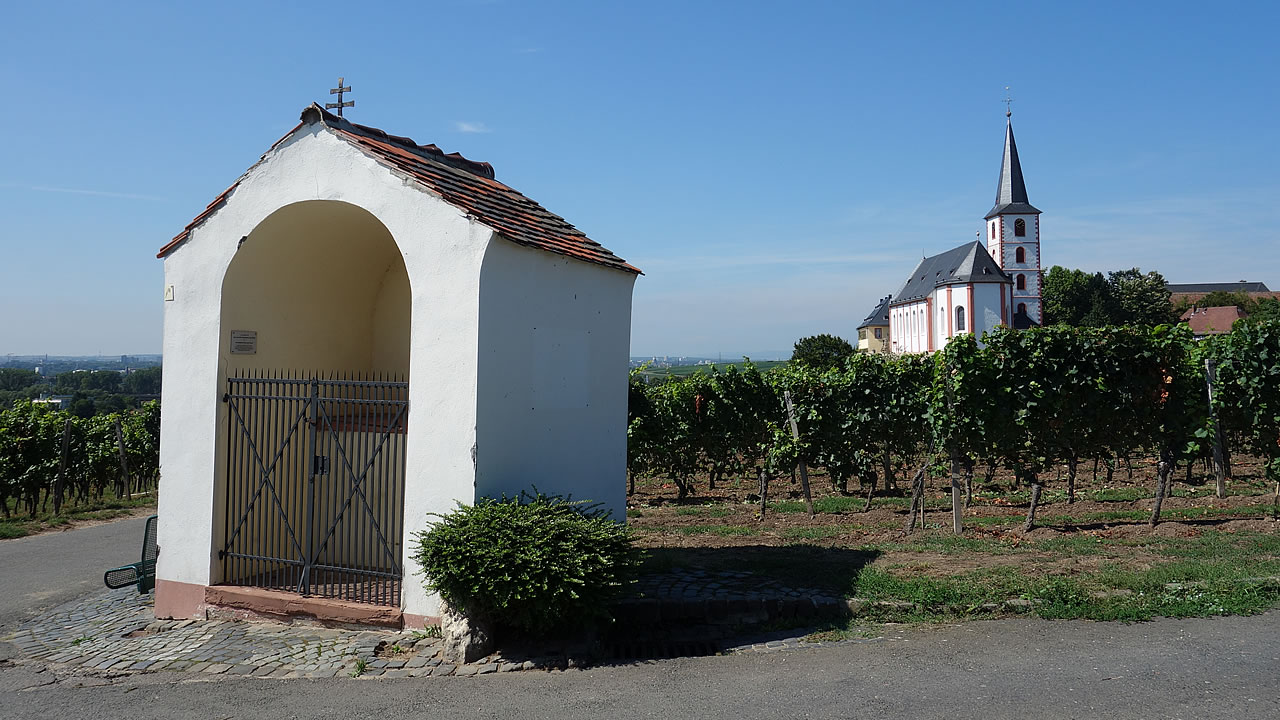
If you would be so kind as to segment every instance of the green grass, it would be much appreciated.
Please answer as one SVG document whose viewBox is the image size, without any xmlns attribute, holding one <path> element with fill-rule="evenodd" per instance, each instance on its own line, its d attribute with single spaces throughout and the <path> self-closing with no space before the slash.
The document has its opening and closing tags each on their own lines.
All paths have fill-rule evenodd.
<svg viewBox="0 0 1280 720">
<path fill-rule="evenodd" d="M 818 526 L 814 527 L 786 528 L 782 535 L 785 539 L 792 540 L 810 540 L 825 539 L 837 536 L 843 533 L 847 529 L 839 526 Z"/>
<path fill-rule="evenodd" d="M 693 525 L 675 528 L 682 535 L 691 535 L 708 534 L 724 536 L 756 536 L 761 534 L 761 529 L 747 526 L 717 525 Z"/>
<path fill-rule="evenodd" d="M 1003 554 L 1009 551 L 1009 545 L 996 538 L 967 535 L 955 535 L 949 532 L 942 533 L 926 533 L 918 536 L 914 539 L 896 543 L 886 543 L 876 546 L 882 549 L 915 552 L 935 552 L 943 554 L 963 554 L 970 553 Z"/>
<path fill-rule="evenodd" d="M 1108 546 L 1101 538 L 1090 535 L 1062 535 L 1064 536 L 1041 539 L 1033 542 L 1032 546 L 1039 550 L 1069 556 L 1095 555 L 1104 552 Z"/>
<path fill-rule="evenodd" d="M 14 511 L 13 517 L 0 520 L 0 539 L 9 539 L 23 537 L 34 533 L 44 528 L 63 526 L 73 521 L 96 520 L 106 520 L 126 515 L 139 508 L 154 508 L 156 504 L 156 495 L 153 493 L 129 499 L 106 497 L 101 501 L 92 501 L 83 505 L 64 506 L 60 515 L 54 515 L 50 512 L 39 513 L 34 519 L 18 511 Z"/>
<path fill-rule="evenodd" d="M 872 601 L 862 616 L 823 628 L 815 639 L 836 639 L 865 631 L 866 621 L 930 622 L 997 615 L 1012 611 L 1004 604 L 1013 598 L 1031 601 L 1030 612 L 1047 619 L 1073 619 L 1139 621 L 1161 616 L 1174 617 L 1256 614 L 1280 604 L 1280 560 L 1280 534 L 1207 530 L 1194 537 L 1154 537 L 1111 539 L 1088 535 L 1070 535 L 1015 543 L 1005 538 L 926 533 L 907 541 L 848 548 L 796 544 L 784 547 L 755 546 L 734 548 L 729 554 L 715 549 L 651 549 L 644 572 L 658 572 L 693 565 L 712 570 L 747 571 L 787 586 L 815 588 Z M 882 559 L 884 552 L 926 552 L 961 556 L 1030 553 L 1036 557 L 1031 563 L 999 565 L 943 577 L 922 576 L 909 561 L 886 566 Z M 784 537 L 802 542 L 833 537 L 845 529 L 838 526 L 784 529 Z M 1102 556 L 1105 563 L 1071 571 L 1055 561 L 1044 562 L 1040 552 L 1065 557 Z M 731 526 L 694 526 L 681 532 L 727 534 L 754 534 L 751 528 Z M 881 606 L 877 601 L 911 604 Z"/>
</svg>

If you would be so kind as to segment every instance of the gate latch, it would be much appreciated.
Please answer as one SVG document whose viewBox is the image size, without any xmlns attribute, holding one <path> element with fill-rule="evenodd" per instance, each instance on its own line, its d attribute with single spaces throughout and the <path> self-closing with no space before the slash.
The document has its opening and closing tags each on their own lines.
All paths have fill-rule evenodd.
<svg viewBox="0 0 1280 720">
<path fill-rule="evenodd" d="M 313 461 L 312 476 L 321 476 L 329 474 L 329 458 L 324 456 L 313 456 Z"/>
</svg>

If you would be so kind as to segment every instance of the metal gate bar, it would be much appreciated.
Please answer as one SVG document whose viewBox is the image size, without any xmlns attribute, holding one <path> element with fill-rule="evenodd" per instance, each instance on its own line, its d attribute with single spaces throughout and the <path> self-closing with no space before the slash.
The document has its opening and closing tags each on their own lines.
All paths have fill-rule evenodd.
<svg viewBox="0 0 1280 720">
<path fill-rule="evenodd" d="M 229 377 L 224 401 L 228 403 L 227 482 L 222 562 L 224 582 L 383 605 L 399 605 L 403 578 L 402 550 L 405 448 L 408 406 L 407 383 L 397 379 L 347 377 L 335 378 L 303 377 L 295 373 L 267 374 L 251 370 Z"/>
</svg>

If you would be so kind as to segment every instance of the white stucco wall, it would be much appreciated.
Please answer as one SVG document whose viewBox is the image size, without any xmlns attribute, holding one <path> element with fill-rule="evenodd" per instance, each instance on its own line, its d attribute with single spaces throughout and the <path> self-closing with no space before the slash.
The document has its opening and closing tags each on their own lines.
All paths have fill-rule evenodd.
<svg viewBox="0 0 1280 720">
<path fill-rule="evenodd" d="M 890 337 L 892 352 L 907 352 L 914 353 L 929 351 L 929 303 L 924 300 L 908 303 L 890 308 Z"/>
<path fill-rule="evenodd" d="M 974 307 L 973 316 L 974 326 L 973 330 L 978 338 L 1002 324 L 1001 313 L 1001 295 L 1008 286 L 1000 283 L 974 283 Z"/>
<path fill-rule="evenodd" d="M 498 240 L 491 244 L 485 256 L 480 283 L 479 378 L 476 417 L 477 450 L 476 493 L 481 497 L 513 496 L 534 490 L 598 502 L 618 520 L 625 521 L 627 383 L 632 289 L 637 276 Z"/>
<path fill-rule="evenodd" d="M 221 324 L 223 277 L 237 251 L 238 243 L 279 208 L 309 200 L 335 200 L 362 207 L 383 224 L 399 248 L 412 287 L 409 353 L 410 406 L 405 509 L 406 538 L 425 526 L 428 512 L 450 508 L 455 500 L 473 498 L 475 474 L 470 452 L 475 440 L 479 285 L 482 260 L 494 233 L 430 193 L 395 175 L 318 125 L 302 128 L 248 171 L 223 205 L 191 232 L 191 236 L 165 258 L 165 283 L 174 287 L 174 300 L 165 304 L 164 352 L 166 361 L 162 426 L 159 579 L 204 585 L 217 582 L 216 544 L 220 540 L 222 459 L 218 450 L 217 432 L 226 426 L 225 405 L 219 402 L 228 365 L 227 330 Z M 423 590 L 412 561 L 405 560 L 404 606 L 408 612 L 430 615 L 436 606 Z M 376 338 L 380 322 L 367 317 Z M 380 325 L 395 324 L 389 314 Z"/>
</svg>

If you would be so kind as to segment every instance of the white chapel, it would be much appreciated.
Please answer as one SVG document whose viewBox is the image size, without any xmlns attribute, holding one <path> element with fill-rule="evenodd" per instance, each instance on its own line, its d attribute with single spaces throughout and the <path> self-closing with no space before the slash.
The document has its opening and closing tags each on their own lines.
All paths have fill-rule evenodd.
<svg viewBox="0 0 1280 720">
<path fill-rule="evenodd" d="M 1001 325 L 1024 329 L 1041 324 L 1040 211 L 1029 203 L 1010 119 L 1007 125 L 995 205 L 985 217 L 986 244 L 978 240 L 923 259 L 888 303 L 889 352 L 928 352 L 943 348 L 951 338 L 971 332 L 978 336 Z"/>
</svg>

